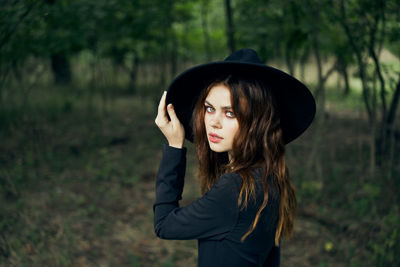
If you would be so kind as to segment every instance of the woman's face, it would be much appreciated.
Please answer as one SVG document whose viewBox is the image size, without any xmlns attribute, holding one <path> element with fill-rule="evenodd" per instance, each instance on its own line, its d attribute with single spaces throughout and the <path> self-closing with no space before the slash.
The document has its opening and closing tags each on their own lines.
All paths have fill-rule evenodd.
<svg viewBox="0 0 400 267">
<path fill-rule="evenodd" d="M 204 119 L 206 131 L 210 149 L 215 152 L 229 152 L 232 150 L 233 140 L 236 133 L 239 127 L 238 122 L 233 112 L 231 101 L 231 94 L 229 88 L 221 84 L 217 84 L 211 88 L 205 100 L 205 115 Z"/>
</svg>

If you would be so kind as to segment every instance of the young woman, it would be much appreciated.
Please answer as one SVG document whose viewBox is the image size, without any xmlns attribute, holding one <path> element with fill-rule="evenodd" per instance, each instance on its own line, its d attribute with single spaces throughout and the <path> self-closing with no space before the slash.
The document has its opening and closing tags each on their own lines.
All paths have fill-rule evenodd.
<svg viewBox="0 0 400 267">
<path fill-rule="evenodd" d="M 165 239 L 198 239 L 198 265 L 207 267 L 214 266 L 279 266 L 279 238 L 290 236 L 293 226 L 293 219 L 296 206 L 295 192 L 289 180 L 289 176 L 285 161 L 285 145 L 301 135 L 311 123 L 315 114 L 315 102 L 309 90 L 300 82 L 283 72 L 262 64 L 254 50 L 241 48 L 223 61 L 205 64 L 187 70 L 175 79 L 161 98 L 155 122 L 169 142 L 163 146 L 163 155 L 156 182 L 156 200 L 153 207 L 155 232 L 158 237 Z M 184 183 L 186 160 L 185 138 L 194 142 L 199 160 L 199 173 L 201 180 L 202 197 L 186 207 L 179 207 Z"/>
</svg>

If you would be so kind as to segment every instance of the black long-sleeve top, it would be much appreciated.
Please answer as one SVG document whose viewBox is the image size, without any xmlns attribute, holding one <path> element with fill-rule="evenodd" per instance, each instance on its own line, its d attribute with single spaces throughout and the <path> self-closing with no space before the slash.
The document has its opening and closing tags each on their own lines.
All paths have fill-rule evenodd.
<svg viewBox="0 0 400 267">
<path fill-rule="evenodd" d="M 268 204 L 262 213 L 255 229 L 242 243 L 240 239 L 248 231 L 263 200 L 264 196 L 261 180 L 262 172 L 260 168 L 253 172 L 253 176 L 256 180 L 256 203 L 250 199 L 247 208 L 241 210 L 238 206 L 238 200 L 241 184 L 241 178 L 238 174 L 230 173 L 222 175 L 211 189 L 202 196 L 188 206 L 180 207 L 179 202 L 182 196 L 186 166 L 186 148 L 178 149 L 164 144 L 163 149 L 163 155 L 156 180 L 156 200 L 153 206 L 154 216 L 154 227 L 156 235 L 163 239 L 173 239 L 177 240 L 190 239 L 198 239 L 198 267 L 226 266 L 233 267 L 238 266 L 242 267 L 251 266 L 279 266 L 280 256 L 279 247 L 274 246 L 274 240 L 278 216 L 279 196 L 278 191 L 270 182 Z"/>
</svg>

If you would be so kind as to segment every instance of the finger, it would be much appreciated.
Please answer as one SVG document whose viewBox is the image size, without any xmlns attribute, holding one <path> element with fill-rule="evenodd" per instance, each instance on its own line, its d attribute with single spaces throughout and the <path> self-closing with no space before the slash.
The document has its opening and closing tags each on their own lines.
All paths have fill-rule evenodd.
<svg viewBox="0 0 400 267">
<path fill-rule="evenodd" d="M 161 98 L 158 106 L 158 110 L 159 112 L 165 109 L 165 103 L 166 95 L 166 91 L 164 91 Z"/>
<path fill-rule="evenodd" d="M 165 108 L 166 95 L 167 93 L 165 90 L 161 98 L 158 108 L 158 115 L 163 118 L 166 119 L 168 119 L 166 115 Z"/>
<path fill-rule="evenodd" d="M 175 112 L 174 108 L 172 104 L 169 104 L 167 107 L 167 111 L 170 118 L 171 118 L 171 122 L 175 124 L 176 123 L 178 123 L 179 125 L 180 122 Z"/>
</svg>

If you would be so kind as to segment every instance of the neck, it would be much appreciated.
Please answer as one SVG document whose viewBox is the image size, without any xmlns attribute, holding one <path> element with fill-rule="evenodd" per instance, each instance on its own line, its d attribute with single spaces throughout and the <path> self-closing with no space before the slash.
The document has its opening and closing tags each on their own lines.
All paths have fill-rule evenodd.
<svg viewBox="0 0 400 267">
<path fill-rule="evenodd" d="M 233 157 L 232 156 L 230 150 L 228 153 L 229 163 L 231 163 Z"/>
</svg>

